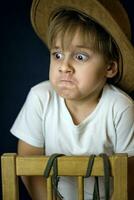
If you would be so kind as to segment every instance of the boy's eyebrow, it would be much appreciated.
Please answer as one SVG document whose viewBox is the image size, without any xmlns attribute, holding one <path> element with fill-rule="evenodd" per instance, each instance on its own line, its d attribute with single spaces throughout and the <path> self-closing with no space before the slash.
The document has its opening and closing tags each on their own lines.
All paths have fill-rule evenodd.
<svg viewBox="0 0 134 200">
<path fill-rule="evenodd" d="M 85 49 L 90 50 L 92 49 L 88 46 L 82 45 L 78 45 L 74 46 L 74 48 Z M 59 46 L 54 46 L 50 49 L 61 49 L 61 47 Z"/>
<path fill-rule="evenodd" d="M 91 50 L 92 49 L 88 46 L 82 45 L 76 45 L 77 48 L 79 48 Z"/>
<path fill-rule="evenodd" d="M 51 49 L 60 49 L 62 47 L 56 46 L 52 46 Z"/>
</svg>

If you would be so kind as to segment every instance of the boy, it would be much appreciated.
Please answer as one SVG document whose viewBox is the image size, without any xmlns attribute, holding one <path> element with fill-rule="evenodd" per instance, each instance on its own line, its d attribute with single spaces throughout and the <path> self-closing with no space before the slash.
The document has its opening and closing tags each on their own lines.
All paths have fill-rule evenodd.
<svg viewBox="0 0 134 200">
<path fill-rule="evenodd" d="M 109 155 L 116 153 L 126 153 L 130 156 L 134 156 L 134 107 L 133 100 L 125 93 L 113 85 L 118 84 L 123 88 L 129 91 L 133 89 L 128 81 L 128 73 L 130 81 L 134 71 L 131 65 L 129 66 L 131 73 L 125 68 L 124 63 L 127 65 L 134 63 L 132 47 L 129 46 L 128 39 L 123 35 L 123 31 L 119 27 L 112 18 L 105 18 L 109 17 L 107 7 L 108 6 L 115 4 L 114 9 L 119 8 L 122 15 L 126 17 L 126 13 L 118 1 L 109 1 L 109 5 L 103 0 L 103 7 L 99 1 L 92 0 L 75 2 L 70 0 L 66 3 L 62 0 L 58 1 L 48 1 L 42 0 L 38 1 L 34 0 L 32 10 L 32 20 L 35 30 L 42 40 L 46 42 L 50 51 L 50 80 L 39 84 L 33 87 L 30 92 L 24 105 L 11 130 L 14 135 L 19 138 L 18 151 L 19 155 L 51 155 L 54 153 L 61 153 L 67 155 L 87 155 L 105 153 Z M 23 177 L 23 180 L 33 200 L 40 200 L 47 199 L 44 184 L 46 184 L 45 180 L 41 177 Z M 65 200 L 76 200 L 76 183 L 75 178 L 69 178 L 61 177 L 59 183 L 59 191 Z M 85 180 L 85 199 L 92 199 L 94 178 L 89 178 Z M 101 199 L 104 199 L 103 179 L 100 179 L 100 191 Z M 129 59 L 124 56 L 127 51 L 129 54 Z M 103 10 L 103 15 L 100 20 L 100 14 Z M 112 27 L 107 29 L 108 22 Z M 48 17 L 49 19 L 49 26 L 47 29 Z M 124 44 L 121 39 L 125 39 Z M 124 70 L 126 74 L 123 74 Z M 103 22 L 100 26 L 101 21 Z"/>
</svg>

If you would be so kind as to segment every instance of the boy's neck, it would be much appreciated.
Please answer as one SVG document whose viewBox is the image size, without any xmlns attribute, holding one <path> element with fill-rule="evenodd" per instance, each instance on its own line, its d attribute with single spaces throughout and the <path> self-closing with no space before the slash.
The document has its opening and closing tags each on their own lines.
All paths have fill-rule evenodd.
<svg viewBox="0 0 134 200">
<path fill-rule="evenodd" d="M 102 93 L 101 91 L 101 94 L 98 95 L 88 99 L 82 100 L 70 100 L 66 99 L 65 102 L 68 109 L 72 117 L 72 119 L 75 125 L 78 125 L 79 124 L 85 119 L 93 112 L 96 107 L 98 103 Z"/>
</svg>

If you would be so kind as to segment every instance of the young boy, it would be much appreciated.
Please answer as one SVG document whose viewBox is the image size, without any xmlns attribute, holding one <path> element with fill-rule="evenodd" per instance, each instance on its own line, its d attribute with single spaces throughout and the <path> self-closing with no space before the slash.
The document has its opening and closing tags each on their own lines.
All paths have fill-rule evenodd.
<svg viewBox="0 0 134 200">
<path fill-rule="evenodd" d="M 23 107 L 14 124 L 11 130 L 12 134 L 19 138 L 18 151 L 19 155 L 51 155 L 55 153 L 61 153 L 67 155 L 87 155 L 105 153 L 109 155 L 116 153 L 126 153 L 130 156 L 134 156 L 134 106 L 133 101 L 125 92 L 112 85 L 119 84 L 124 88 L 130 90 L 130 87 L 123 75 L 123 70 L 127 73 L 124 64 L 128 64 L 127 58 L 124 59 L 125 52 L 121 49 L 128 41 L 123 34 L 123 30 L 119 29 L 119 26 L 113 22 L 113 18 L 105 19 L 109 12 L 97 1 L 78 1 L 74 3 L 70 0 L 66 4 L 63 0 L 57 1 L 47 1 L 43 0 L 39 1 L 38 6 L 35 0 L 32 8 L 33 24 L 36 31 L 47 44 L 50 51 L 50 80 L 40 83 L 32 88 Z M 46 183 L 43 177 L 23 177 L 23 180 L 33 200 L 40 200 L 47 199 L 44 185 Z M 65 200 L 76 200 L 76 183 L 75 178 L 60 177 L 58 189 Z M 85 199 L 92 199 L 94 178 L 89 178 L 85 180 Z M 99 179 L 101 199 L 104 199 L 103 179 Z M 110 2 L 121 9 L 120 14 L 124 15 L 125 11 L 119 3 L 115 3 L 119 1 L 109 1 L 109 7 Z M 132 48 L 125 47 L 129 54 L 129 64 L 133 63 Z M 47 34 L 48 38 L 46 40 L 46 33 L 43 34 L 43 27 L 46 32 L 47 23 L 43 23 L 43 19 L 47 21 L 50 14 L 49 25 Z M 106 29 L 108 19 L 111 26 L 111 32 L 108 33 L 109 29 Z M 101 20 L 99 14 L 102 10 L 104 15 Z M 103 6 L 107 5 L 107 1 L 103 1 Z M 114 38 L 118 30 L 120 35 Z M 122 37 L 124 36 L 125 40 L 123 45 Z M 99 24 L 103 20 L 103 27 Z M 44 14 L 45 18 L 40 14 Z"/>
</svg>

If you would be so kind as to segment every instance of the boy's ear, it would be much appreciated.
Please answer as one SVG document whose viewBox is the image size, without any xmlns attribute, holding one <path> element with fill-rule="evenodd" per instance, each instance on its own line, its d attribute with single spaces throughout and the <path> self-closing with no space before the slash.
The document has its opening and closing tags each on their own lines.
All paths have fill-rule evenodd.
<svg viewBox="0 0 134 200">
<path fill-rule="evenodd" d="M 116 61 L 111 61 L 113 62 L 110 62 L 106 69 L 106 77 L 108 78 L 112 78 L 117 74 L 118 70 L 118 65 Z"/>
</svg>

